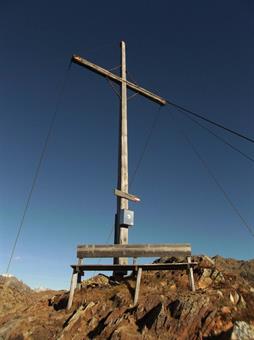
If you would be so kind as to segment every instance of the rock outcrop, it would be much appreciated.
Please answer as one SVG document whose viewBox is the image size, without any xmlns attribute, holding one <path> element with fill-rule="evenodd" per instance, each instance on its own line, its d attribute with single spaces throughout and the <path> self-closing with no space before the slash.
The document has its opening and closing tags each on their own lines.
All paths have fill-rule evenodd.
<svg viewBox="0 0 254 340">
<path fill-rule="evenodd" d="M 132 339 L 175 339 L 183 340 L 210 339 L 254 339 L 254 289 L 252 261 L 239 261 L 217 257 L 198 256 L 194 258 L 199 264 L 194 273 L 197 288 L 196 292 L 191 292 L 189 288 L 188 275 L 185 271 L 163 271 L 143 273 L 139 300 L 137 305 L 133 307 L 133 297 L 135 285 L 135 280 L 131 276 L 118 283 L 103 275 L 99 275 L 83 282 L 81 290 L 76 290 L 72 307 L 70 311 L 65 310 L 68 298 L 68 292 L 56 292 L 50 291 L 37 293 L 29 290 L 23 294 L 27 296 L 22 308 L 22 303 L 15 309 L 15 313 L 10 309 L 1 314 L 0 321 L 0 339 L 12 340 L 17 339 L 57 339 L 61 340 L 98 339 Z M 165 258 L 158 260 L 165 262 L 179 261 L 182 259 Z"/>
</svg>

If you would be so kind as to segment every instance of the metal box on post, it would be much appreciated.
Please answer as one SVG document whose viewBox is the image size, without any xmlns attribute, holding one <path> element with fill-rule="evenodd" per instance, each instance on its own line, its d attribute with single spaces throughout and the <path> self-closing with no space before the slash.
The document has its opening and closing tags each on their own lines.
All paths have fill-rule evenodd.
<svg viewBox="0 0 254 340">
<path fill-rule="evenodd" d="M 121 209 L 120 214 L 120 219 L 119 224 L 125 226 L 133 226 L 134 224 L 134 212 L 130 210 L 125 209 Z"/>
</svg>

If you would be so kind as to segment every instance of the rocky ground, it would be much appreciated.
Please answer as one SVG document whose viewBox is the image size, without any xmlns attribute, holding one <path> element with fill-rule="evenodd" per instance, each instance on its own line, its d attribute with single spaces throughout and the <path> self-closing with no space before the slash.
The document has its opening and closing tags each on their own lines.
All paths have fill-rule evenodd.
<svg viewBox="0 0 254 340">
<path fill-rule="evenodd" d="M 194 272 L 197 288 L 196 292 L 191 292 L 188 286 L 188 276 L 186 271 L 156 272 L 143 273 L 139 301 L 137 306 L 133 307 L 133 295 L 136 281 L 131 277 L 126 278 L 121 282 L 115 282 L 103 275 L 99 275 L 82 283 L 82 289 L 76 291 L 73 305 L 70 311 L 65 310 L 69 292 L 61 291 L 34 292 L 21 282 L 13 278 L 6 278 L 0 277 L 0 339 L 12 340 L 33 339 L 37 340 L 44 339 L 74 340 L 83 339 L 178 339 L 182 340 L 207 339 L 254 339 L 254 260 L 248 261 L 240 261 L 218 257 L 211 258 L 204 256 L 200 256 L 193 259 L 200 263 Z M 165 259 L 159 260 L 165 262 L 180 261 L 180 259 Z"/>
</svg>

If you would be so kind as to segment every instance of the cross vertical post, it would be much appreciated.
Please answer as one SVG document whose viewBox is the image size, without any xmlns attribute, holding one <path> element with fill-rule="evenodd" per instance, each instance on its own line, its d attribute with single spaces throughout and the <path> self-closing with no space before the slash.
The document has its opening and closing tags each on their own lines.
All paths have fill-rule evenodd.
<svg viewBox="0 0 254 340">
<path fill-rule="evenodd" d="M 127 95 L 126 72 L 126 46 L 124 41 L 121 41 L 121 89 L 120 108 L 119 131 L 119 138 L 118 161 L 118 189 L 123 192 L 128 193 L 128 138 L 127 115 Z M 115 237 L 114 244 L 128 244 L 128 226 L 120 226 L 120 214 L 122 209 L 128 209 L 128 200 L 121 197 L 117 197 L 117 213 L 115 219 Z M 128 258 L 115 258 L 114 263 L 124 264 L 128 264 Z"/>
<path fill-rule="evenodd" d="M 139 201 L 135 196 L 128 193 L 128 140 L 127 117 L 127 88 L 153 101 L 158 104 L 162 105 L 166 105 L 166 100 L 159 96 L 142 87 L 127 80 L 126 73 L 126 49 L 125 42 L 121 40 L 121 76 L 118 75 L 100 66 L 95 64 L 88 60 L 76 55 L 72 55 L 72 62 L 78 65 L 86 68 L 119 85 L 120 85 L 120 107 L 119 130 L 118 162 L 118 171 L 117 190 L 114 191 L 117 192 L 117 212 L 115 216 L 115 227 L 114 244 L 128 244 L 128 225 L 121 225 L 121 214 L 128 209 L 128 200 Z M 114 263 L 123 265 L 128 264 L 128 258 L 122 257 L 118 258 L 114 257 Z"/>
</svg>

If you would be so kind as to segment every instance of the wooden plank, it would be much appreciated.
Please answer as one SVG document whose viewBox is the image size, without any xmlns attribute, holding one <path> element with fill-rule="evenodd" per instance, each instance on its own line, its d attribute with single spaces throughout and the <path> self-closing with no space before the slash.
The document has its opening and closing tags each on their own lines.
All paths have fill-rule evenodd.
<svg viewBox="0 0 254 340">
<path fill-rule="evenodd" d="M 136 287 L 135 288 L 134 302 L 134 306 L 136 306 L 138 302 L 139 293 L 140 289 L 141 278 L 142 274 L 142 269 L 143 268 L 139 267 L 137 275 Z"/>
<path fill-rule="evenodd" d="M 72 62 L 89 69 L 102 76 L 110 79 L 115 82 L 119 84 L 121 84 L 123 80 L 117 75 L 83 58 L 79 56 L 73 55 L 72 58 Z M 127 87 L 136 92 L 144 96 L 161 105 L 165 105 L 166 104 L 166 100 L 159 96 L 135 84 L 127 80 L 123 81 L 126 83 Z"/>
<path fill-rule="evenodd" d="M 111 247 L 118 248 L 154 248 L 154 249 L 162 247 L 186 247 L 190 247 L 191 249 L 191 244 L 189 243 L 151 243 L 153 244 L 147 243 L 135 243 L 133 244 L 124 245 L 114 244 L 86 244 L 78 245 L 78 247 L 98 248 L 98 249 L 103 248 L 113 248 Z"/>
<path fill-rule="evenodd" d="M 191 255 L 191 246 L 188 244 L 144 244 L 146 245 L 134 244 L 129 245 L 127 244 L 117 244 L 113 245 L 79 245 L 77 248 L 77 258 L 98 258 L 102 257 L 106 258 L 119 257 L 151 257 L 174 256 L 186 256 L 186 257 Z"/>
<path fill-rule="evenodd" d="M 198 264 L 197 262 L 193 262 L 189 264 L 188 262 L 185 262 L 181 263 L 164 263 L 142 264 L 130 264 L 126 265 L 114 264 L 95 264 L 75 265 L 71 265 L 71 266 L 74 270 L 78 272 L 91 271 L 110 271 L 115 270 L 124 271 L 137 271 L 139 267 L 140 269 L 141 267 L 144 271 L 157 270 L 179 270 L 188 269 L 188 267 L 194 267 Z"/>
<path fill-rule="evenodd" d="M 126 198 L 124 199 L 130 200 L 136 202 L 140 202 L 140 198 L 137 197 L 137 196 L 121 191 L 117 189 L 115 189 L 114 192 L 115 195 L 119 197 Z"/>
<path fill-rule="evenodd" d="M 106 249 L 110 250 L 111 248 L 120 249 L 137 249 L 135 248 L 144 249 L 154 249 L 167 248 L 169 251 L 172 247 L 183 248 L 181 247 L 191 249 L 191 244 L 187 243 L 172 244 L 170 243 L 158 243 L 152 244 L 146 243 L 142 244 L 139 243 L 135 244 L 130 244 L 126 245 L 116 244 L 86 244 L 78 245 L 77 248 L 84 248 L 82 247 L 89 249 Z"/>
</svg>

